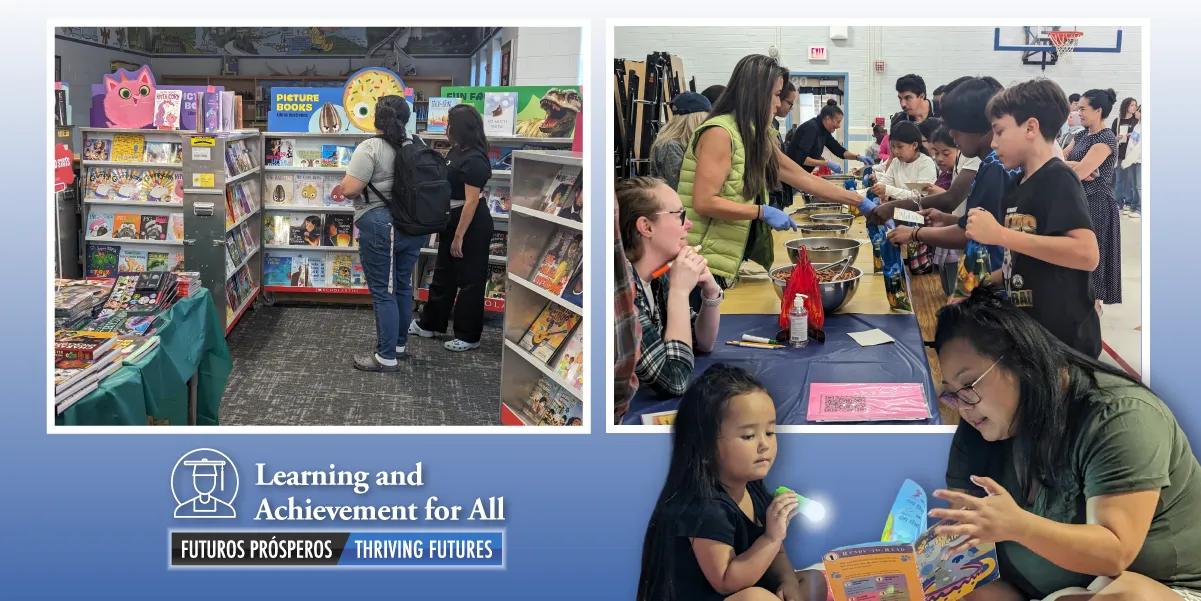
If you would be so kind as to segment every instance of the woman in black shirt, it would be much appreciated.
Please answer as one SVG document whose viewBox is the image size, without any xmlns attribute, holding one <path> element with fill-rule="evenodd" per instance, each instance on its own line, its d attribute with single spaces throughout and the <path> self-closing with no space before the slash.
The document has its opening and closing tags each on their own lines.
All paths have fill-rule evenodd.
<svg viewBox="0 0 1201 601">
<path fill-rule="evenodd" d="M 427 339 L 446 331 L 453 306 L 454 339 L 443 344 L 447 350 L 459 352 L 478 348 L 483 326 L 484 298 L 489 269 L 489 247 L 493 232 L 493 223 L 487 203 L 480 200 L 480 191 L 492 176 L 488 153 L 489 148 L 480 114 L 472 105 L 460 104 L 448 111 L 447 135 L 453 146 L 448 155 L 448 176 L 451 186 L 451 211 L 447 229 L 439 235 L 439 248 L 428 300 L 421 314 L 410 326 L 410 333 Z"/>
</svg>

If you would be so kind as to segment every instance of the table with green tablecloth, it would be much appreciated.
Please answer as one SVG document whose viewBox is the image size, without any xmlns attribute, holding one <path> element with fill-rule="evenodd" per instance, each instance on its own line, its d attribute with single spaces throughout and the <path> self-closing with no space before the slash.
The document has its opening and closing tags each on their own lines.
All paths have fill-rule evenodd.
<svg viewBox="0 0 1201 601">
<path fill-rule="evenodd" d="M 56 425 L 110 426 L 115 425 L 219 425 L 219 404 L 233 364 L 210 291 L 203 288 L 199 294 L 178 301 L 160 316 L 155 324 L 159 344 L 144 355 L 102 381 L 97 389 L 56 417 Z"/>
</svg>

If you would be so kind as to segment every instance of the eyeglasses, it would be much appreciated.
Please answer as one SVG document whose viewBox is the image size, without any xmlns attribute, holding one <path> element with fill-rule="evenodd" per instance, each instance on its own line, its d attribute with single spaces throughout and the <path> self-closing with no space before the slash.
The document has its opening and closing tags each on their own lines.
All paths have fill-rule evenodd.
<svg viewBox="0 0 1201 601">
<path fill-rule="evenodd" d="M 941 394 L 939 400 L 950 408 L 955 409 L 959 403 L 971 406 L 978 404 L 981 400 L 979 393 L 975 388 L 982 380 L 986 376 L 996 367 L 1003 358 L 1003 356 L 994 361 L 991 366 L 972 383 L 956 391 L 947 391 Z"/>
<path fill-rule="evenodd" d="M 657 212 L 656 215 L 671 214 L 679 214 L 679 219 L 680 225 L 684 225 L 686 220 L 686 209 L 679 209 L 681 210 L 673 211 Z"/>
<path fill-rule="evenodd" d="M 793 108 L 794 104 L 794 101 L 790 99 L 786 99 L 788 100 L 782 100 L 782 102 L 787 103 L 789 109 Z"/>
</svg>

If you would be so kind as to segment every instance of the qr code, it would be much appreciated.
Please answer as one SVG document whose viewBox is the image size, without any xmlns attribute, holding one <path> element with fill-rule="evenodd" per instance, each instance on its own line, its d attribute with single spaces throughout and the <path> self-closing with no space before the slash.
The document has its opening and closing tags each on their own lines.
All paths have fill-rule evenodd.
<svg viewBox="0 0 1201 601">
<path fill-rule="evenodd" d="M 823 397 L 824 405 L 824 411 L 829 412 L 867 412 L 867 407 L 865 398 L 861 396 L 828 396 Z"/>
</svg>

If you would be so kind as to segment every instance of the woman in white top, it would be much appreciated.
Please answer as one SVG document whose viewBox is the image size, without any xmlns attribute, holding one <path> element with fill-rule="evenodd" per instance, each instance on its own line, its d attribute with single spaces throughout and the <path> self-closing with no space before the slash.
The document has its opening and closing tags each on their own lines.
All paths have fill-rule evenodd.
<svg viewBox="0 0 1201 601">
<path fill-rule="evenodd" d="M 924 185 L 934 183 L 937 177 L 937 169 L 935 161 L 921 151 L 922 136 L 917 126 L 910 122 L 901 121 L 891 130 L 889 143 L 891 160 L 887 170 L 878 175 L 877 182 L 871 188 L 871 192 L 884 202 L 892 200 L 912 200 L 920 202 L 921 190 Z M 907 184 L 923 184 L 915 190 L 909 188 Z"/>
</svg>

